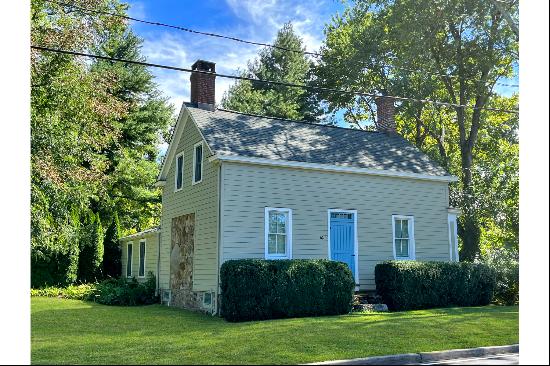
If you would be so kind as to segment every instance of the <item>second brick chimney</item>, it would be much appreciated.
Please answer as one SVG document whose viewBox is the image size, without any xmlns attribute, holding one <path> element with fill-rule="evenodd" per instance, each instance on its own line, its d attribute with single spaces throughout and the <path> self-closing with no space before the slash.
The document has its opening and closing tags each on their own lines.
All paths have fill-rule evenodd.
<svg viewBox="0 0 550 366">
<path fill-rule="evenodd" d="M 394 100 L 390 98 L 382 96 L 380 97 L 376 97 L 375 100 L 377 107 L 377 119 L 375 124 L 378 131 L 383 132 L 392 133 L 396 133 L 395 109 Z"/>
<path fill-rule="evenodd" d="M 197 60 L 192 66 L 192 70 L 203 71 L 209 73 L 203 73 L 193 72 L 190 77 L 191 83 L 191 103 L 195 104 L 197 107 L 209 110 L 215 110 L 215 63 L 209 61 Z"/>
</svg>

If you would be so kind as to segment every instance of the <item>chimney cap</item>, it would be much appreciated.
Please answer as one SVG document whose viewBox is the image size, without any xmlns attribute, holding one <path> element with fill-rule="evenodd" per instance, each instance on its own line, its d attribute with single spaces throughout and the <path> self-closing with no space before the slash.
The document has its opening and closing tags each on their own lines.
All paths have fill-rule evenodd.
<svg viewBox="0 0 550 366">
<path fill-rule="evenodd" d="M 204 71 L 215 72 L 215 63 L 210 61 L 199 59 L 191 66 L 192 70 L 199 70 Z"/>
</svg>

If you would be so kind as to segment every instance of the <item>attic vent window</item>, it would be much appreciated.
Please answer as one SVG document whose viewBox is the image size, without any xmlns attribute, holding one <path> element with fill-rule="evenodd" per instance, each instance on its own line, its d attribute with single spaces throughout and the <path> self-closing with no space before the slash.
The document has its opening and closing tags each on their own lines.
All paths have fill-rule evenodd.
<svg viewBox="0 0 550 366">
<path fill-rule="evenodd" d="M 203 167 L 203 148 L 202 141 L 194 145 L 194 153 L 193 176 L 193 184 L 201 183 L 202 179 Z"/>
<path fill-rule="evenodd" d="M 175 190 L 176 192 L 182 189 L 183 185 L 183 178 L 184 160 L 184 156 L 183 152 L 179 154 L 178 154 L 176 158 L 176 162 L 175 181 Z"/>
</svg>

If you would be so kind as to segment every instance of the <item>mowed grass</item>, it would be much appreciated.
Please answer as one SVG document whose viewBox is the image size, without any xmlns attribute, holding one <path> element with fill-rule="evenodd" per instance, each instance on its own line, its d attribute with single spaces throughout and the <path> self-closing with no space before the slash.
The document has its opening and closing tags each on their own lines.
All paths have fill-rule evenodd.
<svg viewBox="0 0 550 366">
<path fill-rule="evenodd" d="M 32 363 L 37 364 L 279 364 L 290 364 L 391 354 L 510 344 L 518 343 L 518 306 L 504 307 L 453 308 L 393 313 L 365 313 L 340 316 L 292 319 L 239 323 L 229 323 L 219 318 L 157 305 L 138 307 L 112 307 L 81 301 L 39 297 L 32 297 Z"/>
</svg>

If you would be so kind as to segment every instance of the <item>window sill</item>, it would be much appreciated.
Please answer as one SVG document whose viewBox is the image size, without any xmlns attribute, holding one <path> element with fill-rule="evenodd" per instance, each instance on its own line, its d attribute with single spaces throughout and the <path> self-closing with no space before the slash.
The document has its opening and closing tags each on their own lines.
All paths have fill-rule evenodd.
<svg viewBox="0 0 550 366">
<path fill-rule="evenodd" d="M 278 260 L 291 259 L 290 256 L 266 256 L 265 259 L 268 260 Z"/>
</svg>

